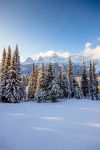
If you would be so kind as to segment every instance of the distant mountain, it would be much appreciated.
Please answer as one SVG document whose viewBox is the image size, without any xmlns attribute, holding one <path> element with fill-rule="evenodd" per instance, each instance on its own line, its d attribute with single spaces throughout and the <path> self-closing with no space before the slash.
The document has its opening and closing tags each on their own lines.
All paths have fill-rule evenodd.
<svg viewBox="0 0 100 150">
<path fill-rule="evenodd" d="M 62 64 L 66 63 L 66 61 L 68 57 L 65 57 L 67 58 L 57 55 L 57 53 L 53 52 L 51 53 L 50 54 L 45 56 L 46 55 L 42 56 L 40 55 L 32 59 L 33 58 L 29 57 L 24 61 L 26 62 L 23 62 L 23 66 L 25 64 L 32 64 L 33 62 L 37 64 L 45 63 L 46 64 L 51 63 L 55 63 Z"/>
<path fill-rule="evenodd" d="M 32 64 L 33 63 L 33 59 L 30 57 L 29 57 L 25 60 L 26 61 L 21 64 L 25 65 L 28 64 Z"/>
<path fill-rule="evenodd" d="M 60 54 L 56 52 L 50 51 L 49 52 L 49 53 L 44 54 L 46 55 L 40 54 L 36 57 L 33 58 L 29 57 L 25 60 L 26 61 L 22 63 L 22 71 L 29 74 L 31 71 L 33 62 L 36 63 L 34 64 L 38 66 L 38 67 L 43 63 L 47 65 L 50 63 L 57 63 L 57 67 L 58 65 L 57 69 L 58 68 L 62 66 L 63 63 L 64 66 L 66 70 L 66 66 L 68 63 L 68 59 L 69 55 L 63 52 Z M 74 70 L 74 71 L 76 74 L 80 74 L 82 69 L 81 67 L 82 65 L 83 57 L 87 65 L 87 70 L 89 67 L 89 63 L 90 59 L 93 59 L 95 63 L 97 73 L 99 73 L 100 71 L 100 59 L 98 58 L 94 58 L 90 56 L 91 57 L 84 56 L 81 54 L 75 54 L 77 55 L 73 55 L 71 56 L 73 64 Z"/>
</svg>

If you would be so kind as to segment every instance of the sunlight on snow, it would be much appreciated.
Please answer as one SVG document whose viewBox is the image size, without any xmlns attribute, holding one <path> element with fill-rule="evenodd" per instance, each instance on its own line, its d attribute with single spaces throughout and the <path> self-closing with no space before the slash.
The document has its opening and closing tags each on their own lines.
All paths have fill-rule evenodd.
<svg viewBox="0 0 100 150">
<path fill-rule="evenodd" d="M 45 132 L 43 131 L 48 132 L 52 132 L 57 133 L 57 131 L 52 129 L 41 127 L 33 127 L 31 128 L 38 131 L 42 131 Z"/>
<path fill-rule="evenodd" d="M 20 113 L 16 114 L 18 113 L 14 114 L 12 113 L 8 113 L 5 115 L 14 116 L 23 116 L 25 115 Z"/>
<path fill-rule="evenodd" d="M 100 122 L 98 123 L 96 122 L 92 123 L 94 122 L 81 123 L 75 122 L 73 123 L 80 126 L 84 126 L 96 128 L 100 128 Z"/>
<path fill-rule="evenodd" d="M 100 112 L 100 110 L 99 110 L 96 108 L 80 108 L 81 110 L 90 111 L 96 112 Z"/>
<path fill-rule="evenodd" d="M 64 120 L 64 118 L 60 117 L 56 117 L 50 116 L 52 117 L 42 117 L 42 119 L 47 120 Z"/>
</svg>

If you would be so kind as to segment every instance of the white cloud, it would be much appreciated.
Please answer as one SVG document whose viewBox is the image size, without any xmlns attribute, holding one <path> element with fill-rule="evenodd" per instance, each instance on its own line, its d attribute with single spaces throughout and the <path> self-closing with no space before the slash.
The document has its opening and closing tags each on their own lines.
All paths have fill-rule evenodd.
<svg viewBox="0 0 100 150">
<path fill-rule="evenodd" d="M 39 55 L 40 56 L 44 57 L 51 56 L 55 53 L 53 50 L 49 50 L 45 52 L 40 52 Z"/>
<path fill-rule="evenodd" d="M 100 58 L 100 46 L 96 46 L 96 48 L 94 48 L 92 52 L 92 56 L 96 58 Z"/>
<path fill-rule="evenodd" d="M 40 53 L 32 57 L 34 58 L 32 59 L 36 59 L 34 60 L 39 59 L 37 58 L 41 56 L 42 57 L 49 57 L 53 55 L 57 55 L 64 58 L 68 58 L 70 54 L 68 53 L 70 52 L 64 51 L 57 51 L 57 52 L 53 50 L 49 50 L 45 52 L 40 52 Z"/>
<path fill-rule="evenodd" d="M 59 51 L 61 52 L 57 52 L 57 55 L 64 58 L 68 58 L 70 54 L 68 54 L 70 53 L 66 51 L 66 52 Z"/>
<path fill-rule="evenodd" d="M 97 40 L 100 41 L 100 37 L 98 37 Z"/>
<path fill-rule="evenodd" d="M 93 58 L 100 58 L 100 45 L 99 45 L 94 48 L 92 48 L 92 44 L 90 43 L 86 43 L 85 45 L 84 56 L 90 57 Z"/>
<path fill-rule="evenodd" d="M 85 48 L 88 49 L 90 49 L 92 45 L 92 43 L 88 42 L 85 44 Z"/>
<path fill-rule="evenodd" d="M 25 61 L 25 59 L 23 55 L 20 55 L 20 61 L 23 62 Z"/>
</svg>

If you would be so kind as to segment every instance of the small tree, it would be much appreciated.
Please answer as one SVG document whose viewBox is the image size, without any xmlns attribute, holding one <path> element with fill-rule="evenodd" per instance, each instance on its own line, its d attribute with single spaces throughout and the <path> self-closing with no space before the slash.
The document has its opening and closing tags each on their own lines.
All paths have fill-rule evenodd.
<svg viewBox="0 0 100 150">
<path fill-rule="evenodd" d="M 90 93 L 90 97 L 93 101 L 95 99 L 98 100 L 99 99 L 98 94 L 98 84 L 95 72 L 95 68 L 94 63 L 93 61 L 90 61 L 90 65 L 89 78 L 90 80 L 89 85 Z"/>
<path fill-rule="evenodd" d="M 33 62 L 32 68 L 32 72 L 29 78 L 28 91 L 28 98 L 31 99 L 29 100 L 34 99 L 36 87 L 36 72 L 34 63 Z"/>
<path fill-rule="evenodd" d="M 46 72 L 44 64 L 42 64 L 42 65 L 38 72 L 37 83 L 37 85 L 35 93 L 35 100 L 39 102 L 42 101 L 40 102 L 45 102 L 47 97 L 46 89 L 45 82 L 45 74 Z"/>
<path fill-rule="evenodd" d="M 57 84 L 55 80 L 54 79 L 51 83 L 52 87 L 49 94 L 50 98 L 52 102 L 57 102 L 58 98 L 59 98 L 61 93 L 60 92 L 60 88 L 58 84 Z"/>
<path fill-rule="evenodd" d="M 85 98 L 89 96 L 89 82 L 87 77 L 86 66 L 84 61 L 83 60 L 82 70 L 82 74 L 81 83 L 81 87 L 83 95 L 84 98 L 85 96 Z"/>
<path fill-rule="evenodd" d="M 5 65 L 6 55 L 6 51 L 4 47 L 3 51 L 1 65 L 1 80 L 0 89 L 1 97 L 0 101 L 4 101 L 5 97 L 6 86 L 5 75 Z"/>
</svg>

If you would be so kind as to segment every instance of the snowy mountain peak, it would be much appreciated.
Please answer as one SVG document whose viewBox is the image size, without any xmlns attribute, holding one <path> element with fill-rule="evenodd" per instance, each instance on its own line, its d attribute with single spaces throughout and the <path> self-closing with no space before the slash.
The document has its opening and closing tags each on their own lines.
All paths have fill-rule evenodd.
<svg viewBox="0 0 100 150">
<path fill-rule="evenodd" d="M 63 64 L 66 64 L 69 56 L 69 53 L 67 51 L 65 52 L 62 51 L 56 52 L 52 50 L 50 50 L 48 51 L 39 53 L 38 55 L 34 55 L 34 57 L 32 58 L 30 57 L 29 56 L 23 64 L 24 65 L 28 64 L 32 64 L 33 62 L 38 64 L 45 63 L 45 64 L 52 63 L 58 63 L 59 65 L 59 66 Z M 93 56 L 89 55 L 85 55 L 84 53 L 81 53 L 77 54 L 71 55 L 72 61 L 75 65 L 80 65 L 81 67 L 82 63 L 84 57 L 86 64 L 87 62 L 87 66 L 89 66 L 89 62 L 91 58 L 92 59 L 95 61 L 97 71 L 99 71 L 100 61 L 99 56 L 98 54 L 98 58 L 96 57 L 97 55 L 91 55 Z"/>
<path fill-rule="evenodd" d="M 30 57 L 28 57 L 25 61 L 25 62 L 22 63 L 24 64 L 32 64 L 33 63 L 33 59 Z"/>
</svg>

